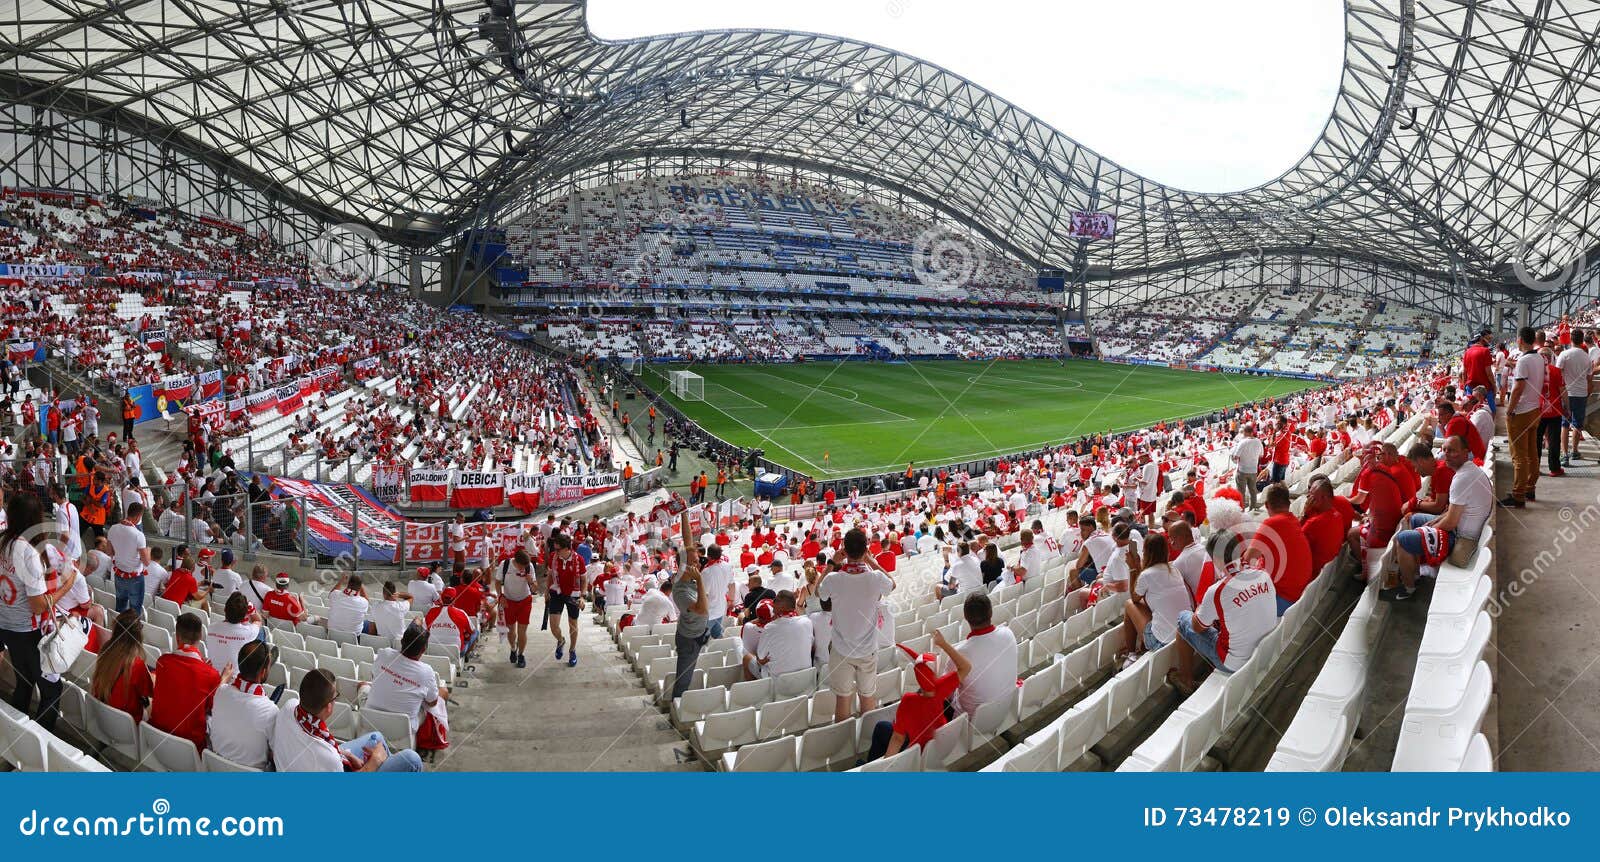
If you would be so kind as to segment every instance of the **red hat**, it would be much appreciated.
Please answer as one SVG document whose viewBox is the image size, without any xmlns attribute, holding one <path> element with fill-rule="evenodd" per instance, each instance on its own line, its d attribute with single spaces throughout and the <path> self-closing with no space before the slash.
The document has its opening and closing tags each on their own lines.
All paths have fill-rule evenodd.
<svg viewBox="0 0 1600 862">
<path fill-rule="evenodd" d="M 755 617 L 761 625 L 771 621 L 776 615 L 774 602 L 771 598 L 759 601 L 755 608 Z"/>
<path fill-rule="evenodd" d="M 455 599 L 457 595 L 457 591 L 455 587 L 448 587 L 441 593 L 441 599 L 443 603 L 448 604 L 452 603 Z"/>
<path fill-rule="evenodd" d="M 198 553 L 198 558 L 203 560 L 206 559 L 210 559 L 215 556 L 215 551 L 210 548 L 201 548 Z"/>
<path fill-rule="evenodd" d="M 896 646 L 902 650 L 910 657 L 913 664 L 914 674 L 920 688 L 927 691 L 933 691 L 937 681 L 936 667 L 937 657 L 932 653 L 918 653 L 906 645 L 897 643 Z"/>
<path fill-rule="evenodd" d="M 425 566 L 418 566 L 416 570 L 417 574 L 421 575 L 425 577 L 429 574 L 429 569 Z"/>
</svg>

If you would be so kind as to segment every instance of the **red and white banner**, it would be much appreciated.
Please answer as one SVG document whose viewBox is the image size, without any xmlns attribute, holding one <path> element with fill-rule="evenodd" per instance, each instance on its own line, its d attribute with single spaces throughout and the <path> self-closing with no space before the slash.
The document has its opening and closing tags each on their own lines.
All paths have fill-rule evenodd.
<svg viewBox="0 0 1600 862">
<path fill-rule="evenodd" d="M 502 505 L 505 501 L 505 477 L 503 473 L 495 472 L 476 472 L 456 471 L 451 483 L 450 504 L 452 508 L 490 508 Z"/>
<path fill-rule="evenodd" d="M 541 502 L 544 478 L 541 474 L 517 473 L 509 476 L 507 480 L 507 494 L 510 505 L 526 513 L 538 509 Z"/>
<path fill-rule="evenodd" d="M 445 526 L 442 522 L 426 523 L 407 521 L 403 525 L 404 537 L 404 560 L 399 559 L 402 550 L 397 546 L 395 554 L 396 562 L 417 563 L 444 560 Z"/>
<path fill-rule="evenodd" d="M 220 369 L 202 372 L 197 379 L 199 387 L 198 398 L 203 399 L 215 398 L 221 394 L 223 377 Z"/>
<path fill-rule="evenodd" d="M 451 474 L 449 470 L 415 468 L 410 470 L 410 499 L 412 503 L 425 502 L 443 502 L 448 499 Z"/>
<path fill-rule="evenodd" d="M 552 475 L 542 477 L 543 483 L 543 500 L 546 505 L 559 505 L 581 500 L 584 495 L 584 476 L 568 476 Z"/>
<path fill-rule="evenodd" d="M 244 415 L 247 410 L 247 399 L 243 397 L 240 397 L 227 400 L 227 417 L 230 419 L 237 419 Z"/>
<path fill-rule="evenodd" d="M 594 473 L 583 476 L 582 496 L 587 497 L 616 490 L 621 486 L 620 474 L 616 472 Z"/>
<path fill-rule="evenodd" d="M 185 402 L 192 399 L 194 391 L 194 377 L 190 375 L 180 375 L 163 378 L 154 392 L 158 400 L 163 398 L 168 402 Z"/>
<path fill-rule="evenodd" d="M 34 360 L 37 350 L 35 341 L 13 341 L 7 343 L 7 358 L 13 363 L 20 364 Z"/>
<path fill-rule="evenodd" d="M 308 398 L 317 391 L 318 388 L 312 375 L 308 374 L 297 378 L 295 382 L 299 390 L 300 397 L 303 399 Z"/>
<path fill-rule="evenodd" d="M 387 503 L 392 503 L 398 500 L 404 483 L 405 465 L 397 463 L 382 463 L 373 465 L 371 483 L 374 496 L 381 501 Z"/>
<path fill-rule="evenodd" d="M 286 416 L 298 410 L 302 405 L 302 394 L 298 384 L 291 383 L 278 388 L 275 393 L 275 402 L 279 415 Z"/>
<path fill-rule="evenodd" d="M 163 328 L 150 329 L 140 333 L 139 337 L 141 341 L 148 350 L 159 352 L 165 350 L 167 335 L 167 331 Z"/>
<path fill-rule="evenodd" d="M 268 389 L 260 392 L 253 393 L 246 398 L 247 408 L 251 414 L 260 414 L 272 409 L 277 405 L 276 389 Z"/>
<path fill-rule="evenodd" d="M 364 380 L 374 376 L 377 372 L 379 364 L 379 358 L 375 356 L 355 361 L 352 366 L 355 377 L 359 380 Z"/>
<path fill-rule="evenodd" d="M 188 405 L 184 409 L 193 416 L 209 426 L 214 430 L 220 430 L 227 420 L 226 405 L 220 399 L 212 401 Z"/>
<path fill-rule="evenodd" d="M 325 392 L 330 392 L 337 388 L 339 373 L 337 366 L 326 366 L 313 372 L 310 376 L 315 386 Z"/>
</svg>

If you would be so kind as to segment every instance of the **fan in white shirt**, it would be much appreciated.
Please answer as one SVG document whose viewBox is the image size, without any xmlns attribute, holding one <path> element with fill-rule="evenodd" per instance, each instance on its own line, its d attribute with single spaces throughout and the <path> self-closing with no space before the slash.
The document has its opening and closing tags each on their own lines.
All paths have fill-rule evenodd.
<svg viewBox="0 0 1600 862">
<path fill-rule="evenodd" d="M 424 613 L 432 608 L 438 601 L 441 590 L 432 580 L 426 567 L 418 567 L 417 576 L 408 583 L 406 591 L 411 597 L 411 608 L 413 612 Z"/>
<path fill-rule="evenodd" d="M 260 770 L 268 769 L 270 743 L 279 711 L 278 706 L 271 699 L 271 687 L 266 685 L 270 664 L 270 648 L 265 642 L 251 641 L 239 648 L 237 660 L 238 672 L 233 682 L 219 687 L 215 693 L 208 728 L 209 747 L 219 755 L 235 763 Z"/>
<path fill-rule="evenodd" d="M 432 667 L 421 660 L 427 645 L 427 630 L 419 626 L 408 627 L 403 637 L 400 651 L 388 647 L 377 652 L 370 668 L 372 679 L 365 707 L 408 716 L 413 735 L 421 725 L 423 712 L 447 695 Z"/>
<path fill-rule="evenodd" d="M 956 648 L 972 665 L 971 671 L 961 679 L 956 699 L 957 708 L 961 712 L 970 715 L 987 703 L 1015 696 L 1018 642 L 1009 627 L 992 625 L 992 604 L 988 594 L 978 593 L 966 597 L 963 604 L 963 614 L 971 634 Z"/>
<path fill-rule="evenodd" d="M 404 632 L 408 618 L 411 612 L 411 604 L 407 595 L 395 591 L 392 582 L 386 582 L 383 587 L 383 596 L 380 600 L 371 602 L 367 612 L 367 618 L 376 629 L 376 634 L 385 637 L 398 637 Z"/>
<path fill-rule="evenodd" d="M 756 661 L 762 677 L 773 677 L 811 667 L 815 642 L 812 619 L 796 615 L 794 595 L 788 591 L 780 591 L 774 604 L 777 616 L 763 628 L 756 654 Z"/>
<path fill-rule="evenodd" d="M 636 618 L 638 625 L 651 625 L 675 621 L 677 617 L 677 609 L 670 597 L 670 582 L 663 580 L 659 589 L 650 589 L 642 599 Z"/>
<path fill-rule="evenodd" d="M 251 613 L 249 601 L 243 593 L 236 593 L 228 598 L 224 610 L 224 621 L 210 624 L 207 629 L 205 640 L 207 658 L 219 671 L 237 663 L 237 656 L 243 644 L 262 639 L 263 629 L 258 618 Z"/>
<path fill-rule="evenodd" d="M 351 635 L 376 633 L 375 628 L 366 619 L 370 604 L 359 575 L 352 573 L 348 577 L 343 588 L 335 591 L 328 596 L 328 605 L 327 626 L 330 631 Z"/>
</svg>

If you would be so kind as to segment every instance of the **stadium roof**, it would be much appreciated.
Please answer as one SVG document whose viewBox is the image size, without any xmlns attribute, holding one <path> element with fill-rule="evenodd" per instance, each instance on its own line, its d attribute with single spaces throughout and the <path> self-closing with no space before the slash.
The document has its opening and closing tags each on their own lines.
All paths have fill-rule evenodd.
<svg viewBox="0 0 1600 862">
<path fill-rule="evenodd" d="M 13 99 L 132 127 L 215 160 L 230 172 L 326 219 L 365 221 L 385 231 L 417 214 L 437 214 L 456 227 L 505 211 L 591 165 L 650 156 L 792 165 L 864 180 L 936 205 L 1030 263 L 1124 274 L 1256 250 L 1296 248 L 1352 253 L 1441 274 L 1508 282 L 1519 259 L 1531 275 L 1549 272 L 1587 253 L 1600 230 L 1597 122 L 1600 7 L 1577 0 L 1348 0 L 1344 75 L 1325 130 L 1302 159 L 1274 181 L 1238 194 L 1198 194 L 1144 180 L 963 77 L 886 48 L 839 38 L 775 31 L 705 32 L 605 43 L 587 33 L 582 0 L 568 2 L 221 0 L 13 0 L 14 21 L 0 23 L 0 84 Z M 1120 221 L 1116 240 L 1083 244 L 1066 234 L 1074 210 L 1114 211 Z"/>
</svg>

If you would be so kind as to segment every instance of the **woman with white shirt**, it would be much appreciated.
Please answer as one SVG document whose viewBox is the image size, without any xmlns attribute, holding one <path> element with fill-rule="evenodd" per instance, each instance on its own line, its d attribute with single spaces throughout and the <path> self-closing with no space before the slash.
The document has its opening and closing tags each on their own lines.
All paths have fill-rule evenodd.
<svg viewBox="0 0 1600 862">
<path fill-rule="evenodd" d="M 1119 661 L 1132 659 L 1144 651 L 1154 651 L 1176 639 L 1176 619 L 1181 612 L 1193 609 L 1193 604 L 1186 584 L 1181 575 L 1168 561 L 1170 555 L 1167 538 L 1164 534 L 1153 533 L 1145 540 L 1142 569 L 1133 579 L 1131 600 L 1125 604 L 1125 614 L 1122 627 L 1124 645 L 1118 656 Z"/>
<path fill-rule="evenodd" d="M 62 686 L 59 680 L 49 680 L 41 673 L 38 645 L 55 624 L 50 608 L 70 593 L 79 577 L 76 566 L 68 566 L 53 592 L 47 588 L 41 546 L 47 537 L 40 498 L 32 494 L 19 493 L 10 496 L 5 509 L 6 523 L 0 534 L 0 581 L 11 587 L 0 592 L 0 643 L 6 648 L 13 671 L 13 688 L 7 702 L 25 715 L 33 715 L 44 730 L 52 730 L 58 715 Z M 36 688 L 40 694 L 37 714 L 30 710 Z"/>
</svg>

